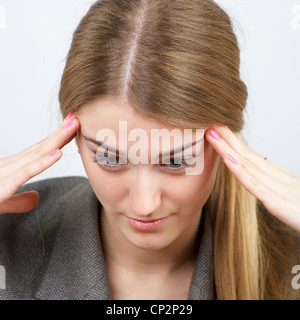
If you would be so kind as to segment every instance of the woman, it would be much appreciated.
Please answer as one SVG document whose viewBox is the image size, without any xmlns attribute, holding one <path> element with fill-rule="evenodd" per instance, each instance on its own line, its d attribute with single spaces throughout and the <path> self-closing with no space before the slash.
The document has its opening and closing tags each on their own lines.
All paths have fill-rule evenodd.
<svg viewBox="0 0 300 320">
<path fill-rule="evenodd" d="M 243 125 L 243 113 L 247 98 L 247 90 L 239 74 L 240 61 L 238 44 L 228 15 L 212 1 L 194 0 L 97 0 L 75 31 L 62 79 L 59 96 L 62 114 L 65 119 L 62 125 L 47 138 L 17 155 L 0 160 L 1 184 L 0 213 L 11 213 L 0 216 L 0 264 L 6 269 L 6 289 L 0 291 L 0 297 L 8 298 L 65 299 L 296 299 L 300 293 L 292 287 L 292 268 L 299 263 L 300 200 L 300 179 L 291 172 L 274 164 L 247 147 L 240 136 Z M 200 158 L 200 170 L 195 174 L 186 174 L 194 165 L 174 149 L 183 149 L 183 145 L 169 138 L 169 146 L 158 147 L 158 153 L 171 153 L 167 163 L 159 156 L 159 163 L 128 161 L 124 155 L 137 155 L 133 139 L 125 140 L 120 124 L 125 124 L 129 132 L 142 128 L 144 137 L 148 137 L 156 130 L 176 131 L 181 138 L 188 128 L 192 134 L 192 160 Z M 19 187 L 31 178 L 54 164 L 62 155 L 61 148 L 75 137 L 88 178 L 64 178 L 47 180 Z M 139 152 L 152 157 L 153 145 L 142 141 Z M 103 128 L 116 137 L 109 146 L 100 133 Z M 195 140 L 195 130 L 200 132 L 200 138 Z"/>
</svg>

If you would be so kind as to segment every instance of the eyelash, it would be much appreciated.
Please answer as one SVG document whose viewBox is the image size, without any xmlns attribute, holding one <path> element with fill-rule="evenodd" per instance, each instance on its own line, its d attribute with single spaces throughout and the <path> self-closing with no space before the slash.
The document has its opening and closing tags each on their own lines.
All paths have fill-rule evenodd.
<svg viewBox="0 0 300 320">
<path fill-rule="evenodd" d="M 184 159 L 176 158 L 177 160 L 180 159 L 183 165 L 178 168 L 167 167 L 170 165 L 166 164 L 161 164 L 166 168 L 165 170 L 174 174 L 180 174 L 184 172 L 186 168 L 195 166 L 195 163 L 191 165 L 187 163 Z M 121 170 L 123 169 L 119 167 L 125 166 L 127 164 L 118 164 L 119 160 L 119 157 L 116 157 L 116 160 L 117 164 L 111 164 L 105 163 L 107 164 L 102 164 L 98 162 L 95 155 L 91 157 L 96 164 L 97 162 L 99 166 L 107 170 L 114 171 Z M 170 159 L 173 160 L 175 160 L 175 158 Z"/>
</svg>

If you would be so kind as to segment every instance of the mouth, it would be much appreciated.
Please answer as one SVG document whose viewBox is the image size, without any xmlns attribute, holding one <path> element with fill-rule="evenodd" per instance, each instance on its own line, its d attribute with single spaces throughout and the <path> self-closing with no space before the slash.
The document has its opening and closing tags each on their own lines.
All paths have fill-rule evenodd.
<svg viewBox="0 0 300 320">
<path fill-rule="evenodd" d="M 134 219 L 132 218 L 126 217 L 130 225 L 136 229 L 141 230 L 147 231 L 156 229 L 162 225 L 168 218 L 168 217 L 163 218 L 154 220 L 149 220 L 147 221 Z"/>
</svg>

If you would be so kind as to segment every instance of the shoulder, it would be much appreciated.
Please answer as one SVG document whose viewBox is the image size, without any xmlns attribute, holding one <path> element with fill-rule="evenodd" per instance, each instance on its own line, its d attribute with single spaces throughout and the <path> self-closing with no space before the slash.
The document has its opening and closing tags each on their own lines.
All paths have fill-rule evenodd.
<svg viewBox="0 0 300 320">
<path fill-rule="evenodd" d="M 40 196 L 40 201 L 37 207 L 33 210 L 23 214 L 15 213 L 0 215 L 0 264 L 6 271 L 7 290 L 2 292 L 7 298 L 20 296 L 24 298 L 31 297 L 34 291 L 45 276 L 45 271 L 49 266 L 50 261 L 56 261 L 63 256 L 67 265 L 72 260 L 71 256 L 65 255 L 68 250 L 74 252 L 78 246 L 78 242 L 85 238 L 86 226 L 90 224 L 92 219 L 96 219 L 99 203 L 87 178 L 81 177 L 65 177 L 49 179 L 27 184 L 21 187 L 16 193 L 19 193 L 32 190 L 36 190 Z"/>
<path fill-rule="evenodd" d="M 52 178 L 26 184 L 21 187 L 17 190 L 16 194 L 33 190 L 39 193 L 40 200 L 38 206 L 33 210 L 26 213 L 20 214 L 11 213 L 0 216 L 0 230 L 2 229 L 3 233 L 0 232 L 0 236 L 6 233 L 4 228 L 11 227 L 20 229 L 31 230 L 27 229 L 30 225 L 35 224 L 38 219 L 40 223 L 43 220 L 54 220 L 57 218 L 61 219 L 60 213 L 63 211 L 65 215 L 70 211 L 74 211 L 75 208 L 80 209 L 80 203 L 82 203 L 84 199 L 89 201 L 94 195 L 88 180 L 83 177 L 62 177 L 60 178 Z"/>
<path fill-rule="evenodd" d="M 63 198 L 67 196 L 75 196 L 78 191 L 84 192 L 90 185 L 88 179 L 84 177 L 61 177 L 59 178 L 54 178 L 42 180 L 35 182 L 26 184 L 19 188 L 16 193 L 27 192 L 25 191 L 35 190 L 39 192 L 41 200 L 48 199 L 54 200 L 52 198 L 58 199 Z"/>
</svg>

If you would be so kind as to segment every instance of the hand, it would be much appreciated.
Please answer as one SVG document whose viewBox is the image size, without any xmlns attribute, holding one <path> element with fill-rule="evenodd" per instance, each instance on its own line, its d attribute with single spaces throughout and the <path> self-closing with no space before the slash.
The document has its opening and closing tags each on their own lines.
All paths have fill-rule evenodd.
<svg viewBox="0 0 300 320">
<path fill-rule="evenodd" d="M 283 222 L 298 232 L 300 232 L 300 177 L 289 170 L 275 164 L 258 154 L 247 146 L 228 128 L 224 126 L 214 126 L 213 130 L 207 130 L 206 135 L 207 140 L 215 150 L 222 157 L 225 164 L 243 186 L 253 195 L 260 200 L 269 212 Z"/>
<path fill-rule="evenodd" d="M 39 174 L 57 162 L 62 156 L 61 148 L 70 142 L 74 137 L 80 126 L 79 121 L 71 114 L 55 131 L 46 138 L 34 145 L 15 155 L 0 159 L 0 214 L 7 213 L 22 213 L 27 212 L 35 208 L 38 204 L 39 200 L 39 196 L 36 191 L 32 191 L 19 194 L 13 195 L 18 189 L 22 185 L 35 176 Z"/>
</svg>

